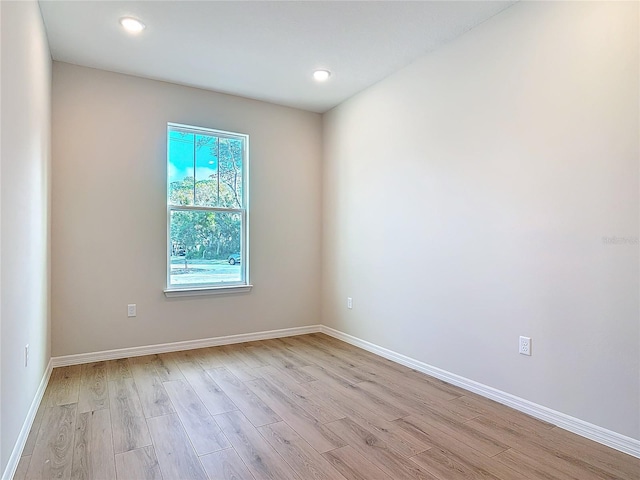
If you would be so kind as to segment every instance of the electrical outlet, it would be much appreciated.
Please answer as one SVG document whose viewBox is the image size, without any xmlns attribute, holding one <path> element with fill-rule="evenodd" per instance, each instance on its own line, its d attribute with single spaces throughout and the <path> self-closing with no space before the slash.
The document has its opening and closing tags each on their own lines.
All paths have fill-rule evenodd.
<svg viewBox="0 0 640 480">
<path fill-rule="evenodd" d="M 347 297 L 347 307 L 348 309 L 352 309 L 353 305 L 352 299 L 351 297 Z"/>
<path fill-rule="evenodd" d="M 129 304 L 127 307 L 128 317 L 136 317 L 137 313 L 137 311 L 136 304 Z"/>
<path fill-rule="evenodd" d="M 24 358 L 25 367 L 29 366 L 28 365 L 29 355 L 29 345 L 28 343 L 25 347 Z"/>
<path fill-rule="evenodd" d="M 519 352 L 520 354 L 530 356 L 531 354 L 531 339 L 530 337 L 520 336 L 519 339 Z"/>
</svg>

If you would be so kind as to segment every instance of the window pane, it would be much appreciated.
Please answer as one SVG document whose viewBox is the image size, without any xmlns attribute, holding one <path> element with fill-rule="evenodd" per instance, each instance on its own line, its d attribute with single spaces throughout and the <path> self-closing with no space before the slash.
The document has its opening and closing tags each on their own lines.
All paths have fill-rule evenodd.
<svg viewBox="0 0 640 480">
<path fill-rule="evenodd" d="M 168 153 L 168 200 L 171 205 L 193 205 L 194 201 L 193 197 L 194 193 L 194 147 L 195 135 L 191 133 L 169 130 Z"/>
<path fill-rule="evenodd" d="M 238 283 L 243 280 L 241 266 L 243 260 L 241 256 L 241 214 L 236 212 L 186 211 L 171 211 L 170 222 L 170 246 L 171 250 L 170 269 L 170 285 L 198 285 L 228 283 Z"/>
<path fill-rule="evenodd" d="M 243 174 L 242 170 L 243 164 L 243 140 L 232 138 L 220 138 L 219 143 L 219 170 L 220 192 L 220 206 L 234 208 L 243 208 L 243 197 L 242 186 Z"/>
<path fill-rule="evenodd" d="M 196 134 L 195 162 L 196 168 L 196 178 L 195 185 L 196 205 L 203 206 L 218 206 L 218 200 L 219 196 L 217 175 L 218 169 L 218 160 L 219 138 L 215 136 Z"/>
</svg>

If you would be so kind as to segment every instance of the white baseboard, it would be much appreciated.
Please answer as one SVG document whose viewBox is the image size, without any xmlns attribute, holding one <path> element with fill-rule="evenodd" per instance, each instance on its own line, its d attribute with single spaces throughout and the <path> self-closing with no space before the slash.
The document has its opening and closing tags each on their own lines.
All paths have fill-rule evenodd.
<svg viewBox="0 0 640 480">
<path fill-rule="evenodd" d="M 579 435 L 638 458 L 640 458 L 640 441 L 543 406 L 458 375 L 433 366 L 326 326 L 320 325 L 320 331 L 328 335 L 403 365 L 498 402 Z"/>
<path fill-rule="evenodd" d="M 12 480 L 18 465 L 30 431 L 34 420 L 43 397 L 53 368 L 51 359 L 47 366 L 26 417 L 6 467 L 2 476 L 2 480 Z"/>
<path fill-rule="evenodd" d="M 313 326 L 297 327 L 244 334 L 240 334 L 194 340 L 119 349 L 54 357 L 51 360 L 53 367 L 57 367 L 116 359 L 194 349 L 269 339 L 300 335 L 321 332 L 321 325 L 311 325 Z"/>
</svg>

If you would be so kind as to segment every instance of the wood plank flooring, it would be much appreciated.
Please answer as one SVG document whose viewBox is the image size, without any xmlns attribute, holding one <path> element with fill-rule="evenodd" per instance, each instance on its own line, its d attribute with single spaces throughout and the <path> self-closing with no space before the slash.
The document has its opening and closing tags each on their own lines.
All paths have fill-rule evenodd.
<svg viewBox="0 0 640 480">
<path fill-rule="evenodd" d="M 26 444 L 14 479 L 163 480 L 231 479 L 242 480 L 467 480 L 471 479 L 512 480 L 640 480 L 640 460 L 613 450 L 511 409 L 321 334 L 302 336 L 55 368 Z"/>
</svg>

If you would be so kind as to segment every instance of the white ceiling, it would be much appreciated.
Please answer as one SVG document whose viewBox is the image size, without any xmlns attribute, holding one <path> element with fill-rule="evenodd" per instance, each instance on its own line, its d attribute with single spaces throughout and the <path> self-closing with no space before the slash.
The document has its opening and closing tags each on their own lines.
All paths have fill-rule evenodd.
<svg viewBox="0 0 640 480">
<path fill-rule="evenodd" d="M 318 112 L 325 112 L 348 98 L 510 6 L 514 1 L 491 2 L 487 1 L 266 1 L 61 1 L 41 0 L 40 4 L 54 60 L 208 89 Z M 118 20 L 124 16 L 134 16 L 146 23 L 146 29 L 137 36 L 126 34 Z M 333 72 L 330 81 L 321 84 L 312 80 L 312 70 L 325 67 Z"/>
</svg>

